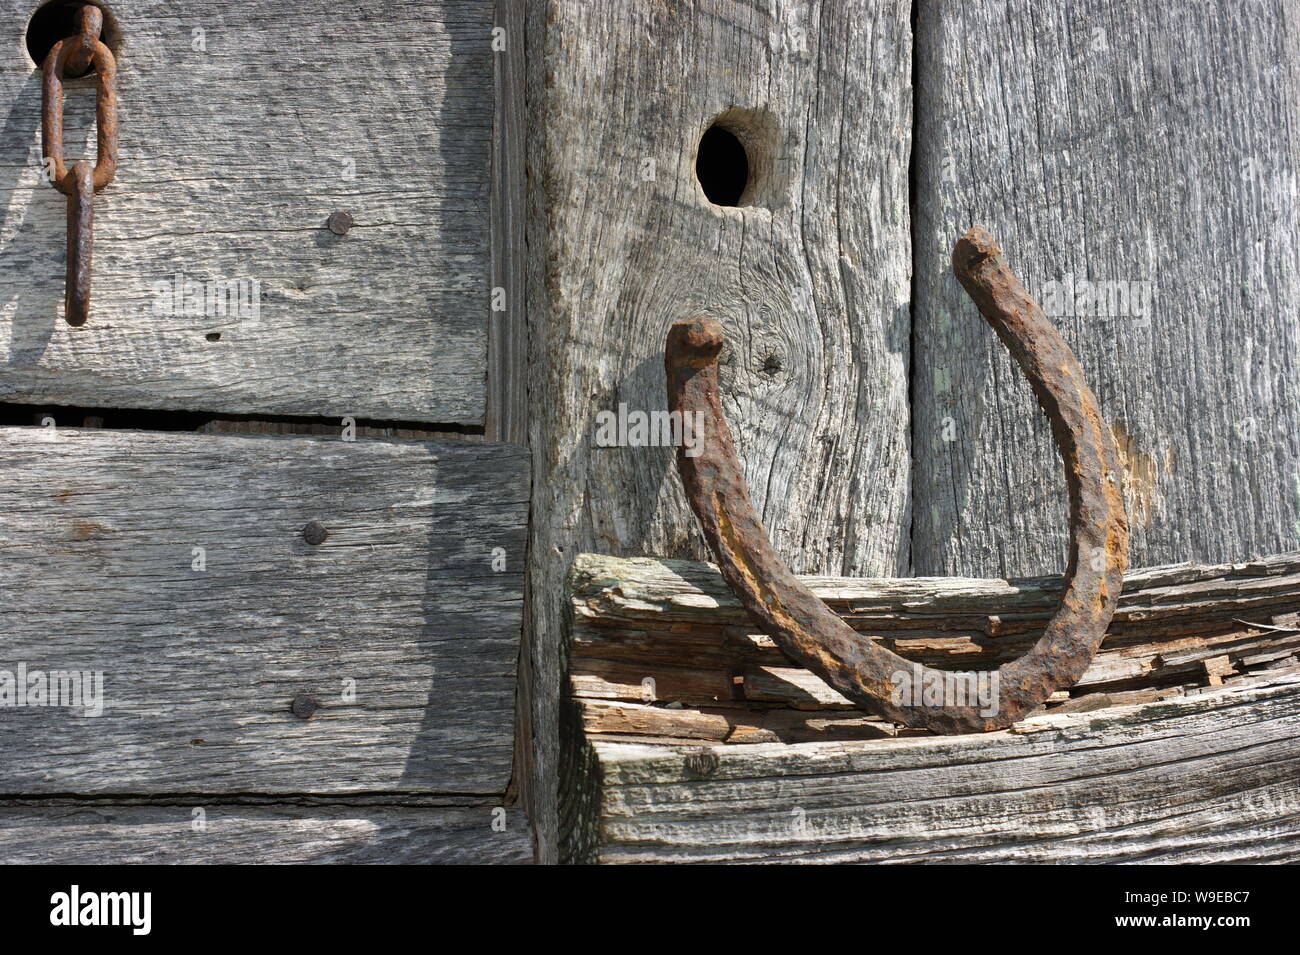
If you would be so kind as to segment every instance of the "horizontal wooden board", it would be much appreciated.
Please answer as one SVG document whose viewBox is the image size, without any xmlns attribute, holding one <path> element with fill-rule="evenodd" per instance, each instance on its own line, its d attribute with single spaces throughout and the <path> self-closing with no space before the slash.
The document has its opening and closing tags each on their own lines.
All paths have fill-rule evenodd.
<svg viewBox="0 0 1300 955">
<path fill-rule="evenodd" d="M 344 416 L 470 424 L 483 423 L 489 290 L 489 166 L 493 104 L 490 0 L 369 0 L 341 5 L 324 0 L 274 4 L 219 0 L 118 0 L 110 5 L 119 33 L 120 162 L 116 180 L 95 198 L 93 315 L 86 326 L 72 330 L 63 320 L 65 205 L 62 195 L 40 181 L 40 71 L 21 51 L 34 2 L 0 2 L 0 102 L 0 400 L 109 407 L 206 409 L 217 412 Z M 194 282 L 258 282 L 258 314 L 176 314 L 159 292 L 179 276 Z M 93 88 L 89 79 L 67 83 L 67 157 L 94 155 Z M 324 225 L 334 211 L 348 211 L 357 224 L 342 237 Z"/>
<path fill-rule="evenodd" d="M 206 807 L 197 803 L 171 806 L 87 806 L 0 808 L 0 857 L 10 864 L 526 864 L 532 861 L 532 841 L 526 818 L 518 809 L 439 807 L 292 808 Z"/>
<path fill-rule="evenodd" d="M 568 853 L 574 860 L 612 862 L 942 862 L 947 863 L 1300 862 L 1300 677 L 1291 676 L 1264 686 L 1222 689 L 1198 697 L 1077 714 L 1045 715 L 1018 724 L 1013 733 L 856 742 L 662 747 L 593 740 L 578 775 Z"/>
<path fill-rule="evenodd" d="M 357 792 L 503 793 L 510 775 L 516 665 L 520 635 L 528 470 L 523 448 L 488 444 L 0 428 L 0 669 L 101 671 L 104 677 L 105 712 L 94 718 L 63 706 L 0 707 L 0 793 Z M 292 715 L 289 704 L 301 693 L 315 696 L 323 707 L 308 721 Z M 330 535 L 318 547 L 306 543 L 302 529 L 316 520 Z M 195 569 L 196 548 L 203 548 L 204 569 Z"/>
<path fill-rule="evenodd" d="M 744 743 L 894 735 L 893 725 L 865 719 L 844 696 L 792 660 L 755 627 L 714 566 L 690 562 L 584 554 L 575 559 L 570 586 L 573 625 L 568 667 L 570 695 L 581 700 L 585 731 L 670 739 L 697 738 Z M 1077 683 L 1051 700 L 1049 707 L 1088 708 L 1165 698 L 1300 665 L 1300 554 L 1292 553 L 1235 565 L 1185 565 L 1131 570 L 1100 651 Z M 1061 578 L 990 580 L 959 578 L 869 579 L 806 577 L 803 581 L 856 631 L 909 659 L 942 669 L 989 670 L 1018 657 L 1037 641 L 1059 598 Z"/>
<path fill-rule="evenodd" d="M 572 623 L 564 797 L 565 855 L 572 860 L 609 862 L 730 861 L 996 862 L 1285 861 L 1300 859 L 1300 666 L 1300 553 L 1232 565 L 1156 567 L 1131 571 L 1101 650 L 1078 685 L 1050 700 L 1048 710 L 999 733 L 948 738 L 900 728 L 858 710 L 757 631 L 714 566 L 684 561 L 579 554 L 570 579 Z M 866 579 L 806 577 L 804 582 L 854 629 L 910 658 L 948 669 L 987 669 L 1015 656 L 1038 636 L 1059 595 L 1060 578 L 989 580 L 957 578 Z"/>
</svg>

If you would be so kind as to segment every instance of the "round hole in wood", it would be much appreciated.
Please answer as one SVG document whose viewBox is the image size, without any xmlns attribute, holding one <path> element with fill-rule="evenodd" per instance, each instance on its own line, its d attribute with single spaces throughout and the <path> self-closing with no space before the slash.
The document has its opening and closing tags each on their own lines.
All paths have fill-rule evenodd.
<svg viewBox="0 0 1300 955">
<path fill-rule="evenodd" d="M 695 171 L 702 190 L 711 203 L 721 206 L 738 206 L 749 184 L 750 174 L 750 162 L 744 144 L 731 130 L 715 123 L 705 132 L 698 145 Z"/>
<path fill-rule="evenodd" d="M 121 35 L 116 18 L 103 3 L 88 3 L 83 0 L 50 0 L 38 8 L 29 20 L 26 32 L 26 48 L 34 63 L 39 69 L 53 45 L 76 33 L 76 12 L 83 6 L 98 6 L 103 14 L 102 40 L 116 56 L 120 45 Z M 87 75 L 92 71 L 88 69 L 79 75 Z"/>
</svg>

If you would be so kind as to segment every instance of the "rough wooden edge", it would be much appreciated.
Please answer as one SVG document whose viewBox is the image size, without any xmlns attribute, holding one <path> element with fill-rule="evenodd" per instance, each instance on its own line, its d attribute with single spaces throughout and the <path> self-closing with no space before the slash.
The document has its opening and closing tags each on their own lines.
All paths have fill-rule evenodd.
<svg viewBox="0 0 1300 955">
<path fill-rule="evenodd" d="M 983 734 L 921 736 L 903 739 L 789 744 L 756 744 L 752 746 L 692 745 L 669 749 L 638 743 L 596 740 L 591 743 L 605 770 L 605 783 L 616 786 L 643 777 L 644 770 L 682 769 L 695 753 L 706 751 L 716 754 L 722 762 L 708 774 L 716 778 L 748 778 L 750 772 L 743 765 L 755 760 L 788 760 L 790 774 L 824 774 L 833 772 L 879 770 L 893 765 L 952 765 L 985 760 L 985 754 L 1016 738 L 1044 734 L 1043 739 L 1073 739 L 1188 717 L 1259 700 L 1284 698 L 1300 692 L 1300 675 L 1291 674 L 1247 686 L 1225 687 L 1191 697 L 1120 706 L 1082 713 L 1041 713 L 1023 720 L 1006 730 Z"/>
<path fill-rule="evenodd" d="M 554 860 L 568 864 L 591 864 L 598 861 L 601 796 L 603 785 L 599 758 L 589 736 L 584 730 L 582 703 L 564 693 L 559 703 L 557 734 L 559 742 L 557 759 L 558 777 L 557 831 L 555 835 Z M 565 644 L 561 659 L 561 687 L 569 687 L 568 661 L 574 626 L 574 576 L 566 577 L 564 588 L 564 626 Z"/>
<path fill-rule="evenodd" d="M 485 434 L 487 441 L 517 444 L 527 444 L 527 344 L 524 228 L 526 195 L 525 160 L 526 113 L 524 91 L 525 46 L 524 37 L 524 10 L 521 0 L 495 0 L 493 26 L 504 30 L 505 50 L 493 52 L 495 94 L 491 153 L 490 250 L 492 288 L 505 289 L 505 311 L 489 311 L 487 355 Z"/>
<path fill-rule="evenodd" d="M 584 553 L 576 556 L 569 572 L 573 598 L 585 600 L 608 598 L 608 611 L 626 611 L 633 615 L 652 608 L 640 599 L 653 591 L 656 600 L 673 609 L 674 619 L 722 618 L 744 620 L 748 617 L 713 563 L 648 557 L 626 558 Z M 913 577 L 899 578 L 851 578 L 801 574 L 800 579 L 823 600 L 852 601 L 857 606 L 887 606 L 904 600 L 912 605 L 922 602 L 942 612 L 946 600 L 959 600 L 966 608 L 986 600 L 992 607 L 1009 598 L 1040 597 L 1060 593 L 1060 575 L 1019 578 Z M 1129 570 L 1124 576 L 1124 593 L 1226 577 L 1264 577 L 1300 571 L 1300 550 L 1229 564 L 1178 563 Z M 622 591 L 623 581 L 634 578 L 641 582 L 638 594 Z"/>
<path fill-rule="evenodd" d="M 527 135 L 525 82 L 527 58 L 526 13 L 522 0 L 496 0 L 493 7 L 493 25 L 503 31 L 506 50 L 494 53 L 494 100 L 491 189 L 491 253 L 492 285 L 505 290 L 505 312 L 489 312 L 485 435 L 489 440 L 528 445 L 528 347 L 526 254 L 527 188 L 526 155 Z M 517 674 L 514 767 L 506 799 L 520 802 L 532 820 L 538 817 L 534 806 L 533 687 L 527 574 Z M 516 556 L 527 566 L 527 542 L 523 553 Z M 530 826 L 536 856 L 536 830 Z"/>
<path fill-rule="evenodd" d="M 603 786 L 600 761 L 591 739 L 584 733 L 580 706 L 576 701 L 563 700 L 560 706 L 560 728 L 561 744 L 558 763 L 560 797 L 557 848 L 559 860 L 569 864 L 589 864 L 598 861 L 601 799 Z"/>
<path fill-rule="evenodd" d="M 785 656 L 753 623 L 711 564 L 579 554 L 568 581 L 570 619 L 568 669 L 569 695 L 580 702 L 586 734 L 631 736 L 667 743 L 688 739 L 752 744 L 769 739 L 788 743 L 915 734 L 868 718 L 826 683 Z M 1075 686 L 1054 696 L 1047 706 L 1081 711 L 1199 693 L 1207 687 L 1248 681 L 1300 668 L 1300 555 L 1276 555 L 1241 565 L 1152 567 L 1131 574 L 1102 648 Z M 811 589 L 858 632 L 920 662 L 943 669 L 989 670 L 1020 654 L 1038 638 L 1059 596 L 1060 577 L 1012 581 L 947 578 L 868 579 L 805 577 Z"/>
<path fill-rule="evenodd" d="M 536 401 L 528 423 L 534 477 L 525 586 L 524 663 L 520 670 L 521 706 L 526 695 L 531 706 L 528 719 L 532 731 L 523 744 L 526 749 L 529 784 L 528 809 L 535 833 L 538 863 L 553 864 L 559 860 L 559 713 L 564 683 L 561 673 L 564 656 L 560 638 L 547 623 L 539 602 L 556 600 L 556 595 L 545 593 L 548 574 L 536 550 L 551 538 L 539 526 L 554 517 L 539 510 L 536 475 L 544 472 L 544 455 L 556 453 L 543 442 L 549 430 L 544 403 Z M 547 125 L 546 65 L 547 23 L 553 14 L 551 2 L 535 1 L 525 5 L 525 107 L 533 133 L 524 142 L 527 184 L 525 225 L 527 254 L 524 271 L 528 292 L 526 318 L 530 331 L 545 328 L 550 319 L 547 286 L 551 239 L 546 212 L 546 138 L 536 132 Z M 546 355 L 540 351 L 543 336 L 535 332 L 527 337 L 529 393 L 540 395 L 537 386 L 546 384 Z"/>
<path fill-rule="evenodd" d="M 1184 697 L 1043 712 L 999 733 L 951 737 L 833 738 L 804 742 L 737 742 L 668 731 L 671 719 L 649 731 L 584 731 L 583 713 L 563 721 L 562 825 L 571 833 L 559 846 L 566 862 L 907 861 L 1140 861 L 1150 854 L 1176 861 L 1276 861 L 1299 858 L 1300 794 L 1286 774 L 1300 755 L 1300 675 L 1293 669 L 1236 676 L 1234 685 L 1194 688 Z M 576 557 L 568 579 L 569 641 L 610 633 L 631 635 L 630 653 L 645 639 L 671 638 L 679 628 L 746 628 L 746 614 L 712 564 L 585 554 Z M 911 613 L 927 618 L 975 611 L 1027 618 L 1041 616 L 1059 590 L 1059 576 L 1006 581 L 953 578 L 864 579 L 805 577 L 811 589 L 838 609 L 900 626 Z M 1130 615 L 1146 627 L 1237 616 L 1232 601 L 1262 600 L 1271 608 L 1294 591 L 1300 552 L 1223 565 L 1172 565 L 1134 570 L 1124 580 Z M 1070 775 L 1077 762 L 1080 778 L 1107 785 L 1115 806 L 1076 804 L 1081 783 Z M 789 815 L 806 811 L 819 827 L 814 834 L 788 831 Z M 970 814 L 995 811 L 1001 791 L 1016 804 L 985 826 Z M 574 699 L 568 705 L 637 709 L 637 704 Z M 687 707 L 654 711 L 680 719 L 708 709 Z M 574 648 L 573 679 L 580 675 L 586 659 Z M 927 841 L 930 824 L 946 831 L 932 847 Z"/>
<path fill-rule="evenodd" d="M 1300 799 L 1286 765 L 1300 756 L 1288 727 L 1300 719 L 1300 675 L 1214 691 L 1193 698 L 1117 707 L 1101 713 L 1045 714 L 998 733 L 871 742 L 685 746 L 669 747 L 592 740 L 601 780 L 598 862 L 864 861 L 1127 862 L 1151 860 L 1152 854 L 1182 861 L 1283 861 L 1297 858 L 1295 831 Z M 930 846 L 931 827 L 943 822 L 943 800 L 996 799 L 999 789 L 1019 798 L 1065 786 L 1075 758 L 1116 777 L 1115 787 L 1126 785 L 1123 777 L 1149 773 L 1117 802 L 1087 807 L 1062 806 L 1028 813 L 1020 806 L 986 833 L 984 825 L 950 844 Z M 805 833 L 772 830 L 769 820 L 750 818 L 750 813 L 781 817 L 814 799 L 827 800 L 837 828 L 853 832 Z M 1256 762 L 1222 732 L 1256 726 L 1256 720 L 1281 720 L 1255 745 L 1273 748 Z M 1214 849 L 1222 819 L 1248 804 L 1252 814 L 1225 853 Z M 1158 816 L 1160 787 L 1178 789 L 1184 779 L 1189 803 L 1171 808 L 1172 816 Z M 1199 758 L 1235 760 L 1225 779 L 1199 769 Z M 987 791 L 970 780 L 977 769 L 997 782 Z M 927 793 L 912 791 L 909 781 L 926 780 Z M 1017 776 L 1017 759 L 1032 767 Z M 921 807 L 908 824 L 910 803 Z M 1216 782 L 1224 792 L 1207 796 Z M 888 821 L 886 809 L 904 822 Z"/>
<path fill-rule="evenodd" d="M 526 114 L 524 83 L 526 58 L 525 11 L 521 0 L 495 0 L 492 24 L 503 31 L 506 49 L 494 53 L 494 99 L 491 190 L 491 287 L 505 289 L 505 311 L 489 311 L 485 427 L 485 440 L 522 445 L 528 444 L 527 400 L 528 344 L 525 267 L 526 174 L 525 170 Z M 514 771 L 506 798 L 519 801 L 533 818 L 532 698 L 528 603 L 525 599 L 517 680 Z M 526 554 L 513 555 L 514 559 L 526 562 Z"/>
</svg>

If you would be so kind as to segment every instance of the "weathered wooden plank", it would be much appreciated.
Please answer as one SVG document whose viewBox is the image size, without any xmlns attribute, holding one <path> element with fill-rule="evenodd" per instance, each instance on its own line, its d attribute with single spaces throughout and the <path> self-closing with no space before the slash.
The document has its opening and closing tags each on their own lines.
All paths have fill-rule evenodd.
<svg viewBox="0 0 1300 955">
<path fill-rule="evenodd" d="M 525 66 L 525 12 L 522 0 L 494 0 L 494 107 L 492 149 L 492 310 L 488 333 L 489 370 L 485 430 L 488 440 L 523 444 L 527 442 L 527 333 L 525 259 L 526 178 L 525 169 L 526 104 L 524 98 Z"/>
<path fill-rule="evenodd" d="M 971 736 L 788 745 L 658 747 L 594 740 L 579 764 L 581 831 L 569 842 L 576 860 L 610 862 L 941 862 L 945 863 L 1294 862 L 1300 858 L 1300 677 L 1293 676 L 1268 685 L 1214 691 L 1203 696 L 1081 714 L 1045 715 L 1017 724 L 1016 731 Z"/>
<path fill-rule="evenodd" d="M 526 13 L 522 0 L 494 0 L 494 62 L 495 90 L 493 150 L 492 238 L 493 300 L 488 340 L 489 367 L 485 433 L 487 440 L 526 444 L 528 440 L 528 348 L 525 227 L 527 210 L 526 165 L 525 37 Z M 511 783 L 524 807 L 531 808 L 533 760 L 531 653 L 525 640 L 521 648 L 517 694 L 515 772 Z M 494 300 L 499 291 L 504 300 Z"/>
<path fill-rule="evenodd" d="M 722 371 L 726 410 L 755 502 L 778 548 L 796 570 L 885 575 L 907 566 L 909 278 L 907 171 L 911 122 L 910 4 L 896 0 L 745 3 L 717 0 L 691 5 L 551 0 L 528 5 L 530 432 L 535 474 L 529 587 L 538 793 L 533 814 L 544 860 L 555 858 L 558 705 L 565 606 L 562 588 L 568 563 L 580 550 L 701 557 L 705 552 L 673 471 L 670 447 L 594 447 L 595 413 L 664 409 L 663 346 L 670 323 L 705 311 L 721 320 L 731 336 Z M 695 177 L 698 143 L 716 119 L 744 143 L 752 176 L 738 207 L 711 204 Z"/>
<path fill-rule="evenodd" d="M 526 818 L 520 811 L 487 807 L 251 807 L 209 806 L 198 803 L 169 806 L 84 806 L 0 808 L 0 857 L 8 864 L 452 864 L 526 864 L 532 861 L 532 842 Z"/>
<path fill-rule="evenodd" d="M 588 736 L 635 738 L 639 742 L 676 744 L 688 740 L 746 744 L 764 742 L 806 742 L 822 739 L 869 739 L 900 735 L 892 725 L 856 711 L 836 710 L 808 712 L 787 708 L 743 705 L 687 706 L 674 703 L 666 707 L 604 699 L 580 701 L 583 727 Z"/>
<path fill-rule="evenodd" d="M 798 666 L 754 626 L 713 565 L 580 554 L 570 579 L 573 625 L 569 659 L 569 692 L 579 703 L 584 733 L 643 737 L 650 742 L 702 739 L 739 743 L 873 738 L 899 733 L 891 724 L 865 719 L 852 703 L 815 675 Z M 1159 567 L 1132 571 L 1100 651 L 1075 686 L 1050 700 L 1049 708 L 1085 710 L 1196 693 L 1204 688 L 1300 669 L 1300 554 L 1288 554 L 1240 565 Z M 905 657 L 940 669 L 988 670 L 1014 659 L 1036 642 L 1059 597 L 1060 577 L 1005 581 L 955 578 L 864 579 L 809 577 L 804 581 L 854 629 Z"/>
<path fill-rule="evenodd" d="M 580 554 L 570 581 L 573 633 L 564 819 L 574 828 L 563 846 L 569 860 L 606 862 L 729 861 L 995 862 L 1280 861 L 1300 860 L 1300 670 L 1299 665 L 1300 555 L 1292 553 L 1239 565 L 1155 567 L 1131 572 L 1102 650 L 1078 687 L 1007 732 L 959 737 L 918 736 L 858 712 L 819 680 L 790 663 L 753 625 L 712 565 Z M 1060 579 L 990 580 L 947 578 L 878 580 L 808 577 L 804 581 L 867 638 L 889 641 L 892 650 L 943 668 L 984 669 L 1010 656 L 1035 637 L 1054 607 Z"/>
<path fill-rule="evenodd" d="M 493 106 L 492 0 L 365 0 L 345 5 L 316 0 L 286 4 L 183 0 L 118 0 L 111 7 L 123 39 L 119 51 L 120 163 L 116 180 L 96 197 L 93 317 L 86 327 L 71 330 L 62 320 L 65 200 L 40 180 L 40 76 L 35 65 L 19 53 L 34 3 L 0 1 L 0 41 L 14 51 L 0 66 L 0 348 L 6 364 L 0 386 L 2 400 L 111 407 L 197 408 L 221 412 L 344 416 L 470 424 L 483 424 L 489 291 L 489 164 Z M 211 307 L 175 314 L 159 290 L 175 286 L 177 274 L 194 283 L 257 282 L 257 308 L 226 315 Z M 93 97 L 86 81 L 69 81 L 67 155 L 77 157 L 93 153 Z M 328 231 L 325 220 L 341 209 L 357 223 L 344 237 Z"/>
<path fill-rule="evenodd" d="M 1001 238 L 1013 267 L 1053 316 L 1078 355 L 1124 456 L 1134 564 L 1234 560 L 1300 546 L 1300 366 L 1300 207 L 1296 189 L 1300 120 L 1300 76 L 1296 68 L 1297 6 L 1287 0 L 1201 0 L 1169 4 L 1131 4 L 1101 0 L 1047 5 L 1029 0 L 999 0 L 976 4 L 918 3 L 915 286 L 913 563 L 916 574 L 1013 575 L 1060 571 L 1065 564 L 1065 492 L 1048 429 L 1019 373 L 950 274 L 949 255 L 954 239 L 973 222 L 985 225 Z M 1133 296 L 1094 312 L 1077 299 L 1088 282 L 1120 282 Z"/>
<path fill-rule="evenodd" d="M 857 578 L 804 575 L 801 582 L 849 619 L 869 621 L 872 628 L 895 631 L 933 629 L 936 621 L 997 615 L 1007 631 L 1026 620 L 1049 618 L 1061 591 L 1060 576 L 999 579 L 949 577 Z M 601 554 L 579 554 L 573 562 L 568 593 L 580 622 L 635 623 L 658 621 L 663 625 L 711 622 L 720 625 L 752 625 L 752 621 L 713 563 L 643 557 L 624 558 Z M 1200 565 L 1187 563 L 1127 570 L 1114 620 L 1118 623 L 1150 621 L 1167 628 L 1171 618 L 1191 614 L 1228 616 L 1250 606 L 1253 599 L 1263 598 L 1284 605 L 1294 601 L 1300 578 L 1299 551 L 1232 564 Z"/>
<path fill-rule="evenodd" d="M 525 450 L 504 445 L 5 428 L 0 434 L 0 615 L 0 670 L 95 670 L 104 676 L 104 714 L 93 718 L 62 706 L 0 707 L 5 744 L 0 753 L 0 793 L 344 792 L 391 791 L 502 794 L 510 777 L 516 659 L 519 647 L 528 470 Z M 288 709 L 298 694 L 314 695 L 323 707 L 308 721 Z M 304 527 L 316 520 L 330 535 L 316 547 L 304 540 Z"/>
</svg>

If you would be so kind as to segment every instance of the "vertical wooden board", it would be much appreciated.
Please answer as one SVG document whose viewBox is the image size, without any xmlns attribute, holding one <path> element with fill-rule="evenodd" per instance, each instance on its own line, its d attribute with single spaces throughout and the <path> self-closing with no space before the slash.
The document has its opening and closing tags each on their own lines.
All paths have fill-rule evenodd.
<svg viewBox="0 0 1300 955">
<path fill-rule="evenodd" d="M 598 5 L 556 0 L 531 5 L 528 28 L 530 416 L 535 475 L 530 575 L 538 787 L 533 816 L 546 860 L 554 847 L 556 737 L 565 570 L 580 550 L 701 557 L 704 547 L 680 489 L 670 447 L 596 447 L 596 412 L 664 409 L 663 346 L 670 323 L 705 313 L 722 320 L 729 337 L 722 368 L 723 401 L 754 501 L 777 548 L 796 571 L 891 575 L 907 567 L 908 465 L 909 236 L 907 174 L 911 121 L 910 4 L 893 0 L 740 3 L 718 0 L 687 6 L 620 1 Z M 746 144 L 752 178 L 738 208 L 708 202 L 694 174 L 699 139 L 720 118 Z"/>
<path fill-rule="evenodd" d="M 526 452 L 518 447 L 458 442 L 401 442 L 6 428 L 0 439 L 0 618 L 5 636 L 0 651 L 0 792 L 21 794 L 328 793 L 400 792 L 503 795 L 511 774 L 516 663 L 519 650 L 528 477 Z M 24 669 L 29 689 L 53 671 L 102 673 L 102 691 L 76 705 L 16 692 Z M 316 699 L 319 710 L 305 719 L 290 710 L 299 695 Z M 329 532 L 322 543 L 310 544 L 303 529 L 316 520 Z"/>
<path fill-rule="evenodd" d="M 524 89 L 525 65 L 525 11 L 523 0 L 496 0 L 494 7 L 494 104 L 492 150 L 492 308 L 488 334 L 488 362 L 485 432 L 487 440 L 523 444 L 527 442 L 527 343 L 525 266 L 526 175 L 525 168 L 526 107 Z"/>
<path fill-rule="evenodd" d="M 1133 4 L 1094 0 L 1066 5 L 1001 0 L 978 4 L 921 3 L 917 25 L 917 83 L 913 546 L 915 573 L 1005 575 L 1058 572 L 1065 566 L 1065 487 L 1048 429 L 1018 371 L 950 274 L 952 242 L 971 224 L 985 224 L 1000 238 L 1010 261 L 1074 348 L 1120 446 L 1133 533 L 1131 564 L 1229 560 L 1295 548 L 1300 541 L 1300 390 L 1297 386 L 1300 232 L 1296 187 L 1300 94 L 1295 65 L 1299 25 L 1295 4 L 1279 0 Z M 1091 314 L 1077 301 L 1084 282 L 1125 282 L 1137 298 Z M 1062 302 L 1072 281 L 1075 302 Z"/>
<path fill-rule="evenodd" d="M 41 181 L 41 73 L 25 49 L 25 34 L 35 3 L 0 0 L 0 384 L 0 400 L 125 408 L 193 408 L 220 412 L 345 416 L 477 425 L 484 423 L 489 276 L 489 204 L 493 84 L 491 0 L 371 0 L 341 5 L 323 0 L 271 4 L 230 0 L 115 0 L 108 5 L 118 32 L 120 162 L 116 179 L 95 198 L 93 317 L 79 330 L 63 322 L 65 207 L 63 196 Z M 67 81 L 67 153 L 69 159 L 94 156 L 93 84 L 85 79 Z M 348 211 L 356 224 L 342 237 L 325 227 L 335 211 Z"/>
<path fill-rule="evenodd" d="M 504 301 L 494 301 L 488 340 L 489 371 L 484 434 L 488 440 L 524 444 L 528 441 L 528 348 L 526 266 L 527 179 L 526 175 L 527 107 L 525 92 L 526 62 L 526 8 L 523 0 L 494 0 L 494 101 L 492 228 L 493 296 L 504 295 Z M 522 635 L 516 700 L 515 769 L 511 792 L 525 807 L 532 806 L 532 679 L 526 623 Z"/>
</svg>

